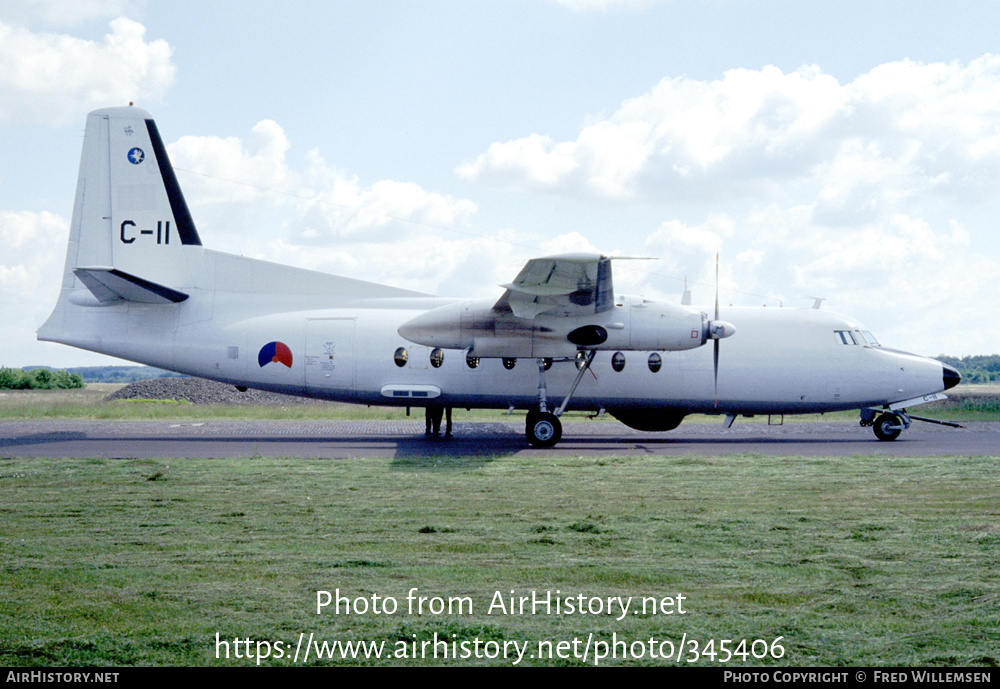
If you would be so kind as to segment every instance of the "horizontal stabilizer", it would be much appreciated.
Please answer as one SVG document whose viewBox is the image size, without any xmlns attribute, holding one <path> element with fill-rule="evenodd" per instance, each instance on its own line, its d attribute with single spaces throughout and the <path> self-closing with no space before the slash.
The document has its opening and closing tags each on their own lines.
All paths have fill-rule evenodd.
<svg viewBox="0 0 1000 689">
<path fill-rule="evenodd" d="M 150 304 L 161 304 L 178 303 L 188 299 L 189 295 L 113 268 L 76 268 L 73 272 L 90 291 L 99 302 L 106 303 L 120 300 Z"/>
</svg>

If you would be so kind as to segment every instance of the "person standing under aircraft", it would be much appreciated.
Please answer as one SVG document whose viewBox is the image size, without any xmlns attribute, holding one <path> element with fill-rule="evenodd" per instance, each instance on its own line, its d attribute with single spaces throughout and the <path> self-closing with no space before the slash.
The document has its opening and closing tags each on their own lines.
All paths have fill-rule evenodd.
<svg viewBox="0 0 1000 689">
<path fill-rule="evenodd" d="M 435 437 L 439 437 L 443 411 L 443 407 L 436 405 L 428 405 L 425 409 L 425 435 Z M 449 422 L 447 429 L 450 436 L 450 408 L 449 411 Z"/>
</svg>

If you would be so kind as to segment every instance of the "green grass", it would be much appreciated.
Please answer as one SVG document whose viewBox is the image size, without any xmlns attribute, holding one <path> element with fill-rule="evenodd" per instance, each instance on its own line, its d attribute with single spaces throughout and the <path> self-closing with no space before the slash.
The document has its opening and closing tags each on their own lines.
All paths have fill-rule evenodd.
<svg viewBox="0 0 1000 689">
<path fill-rule="evenodd" d="M 392 649 L 441 638 L 470 644 L 584 640 L 671 641 L 738 639 L 780 641 L 781 659 L 748 659 L 747 665 L 996 666 L 1000 659 L 1000 483 L 996 458 L 776 458 L 752 453 L 722 457 L 538 458 L 301 459 L 260 457 L 202 460 L 0 459 L 0 665 L 246 665 L 255 661 L 216 658 L 216 633 L 223 640 L 283 641 L 292 648 L 300 632 L 325 640 L 382 640 Z M 494 595 L 507 596 L 558 590 L 561 596 L 684 596 L 685 615 L 522 615 L 486 614 Z M 317 591 L 338 591 L 356 603 L 395 600 L 401 608 L 392 614 L 316 612 Z M 407 614 L 406 595 L 413 588 L 429 598 L 471 600 L 472 614 Z M 367 664 L 511 664 L 507 659 L 398 660 Z M 523 664 L 581 664 L 580 659 L 525 660 Z M 637 660 L 608 660 L 601 664 L 663 664 L 646 656 Z"/>
</svg>

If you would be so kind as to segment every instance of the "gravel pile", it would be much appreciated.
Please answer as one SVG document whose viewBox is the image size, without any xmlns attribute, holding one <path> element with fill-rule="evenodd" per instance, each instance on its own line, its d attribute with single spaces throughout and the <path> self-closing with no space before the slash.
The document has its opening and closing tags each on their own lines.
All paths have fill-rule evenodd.
<svg viewBox="0 0 1000 689">
<path fill-rule="evenodd" d="M 309 401 L 305 398 L 249 389 L 245 392 L 241 392 L 231 385 L 199 378 L 172 377 L 149 379 L 135 382 L 125 386 L 107 396 L 105 400 L 138 399 L 157 399 L 183 400 L 195 404 L 264 405 L 278 405 L 301 404 Z"/>
</svg>

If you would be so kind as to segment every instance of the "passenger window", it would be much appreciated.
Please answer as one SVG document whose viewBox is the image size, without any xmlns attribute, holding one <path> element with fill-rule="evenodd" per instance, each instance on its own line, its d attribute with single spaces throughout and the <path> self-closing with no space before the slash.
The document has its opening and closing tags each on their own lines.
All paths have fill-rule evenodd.
<svg viewBox="0 0 1000 689">
<path fill-rule="evenodd" d="M 661 355 L 655 352 L 650 355 L 648 361 L 648 366 L 651 372 L 655 373 L 659 371 L 662 365 L 662 360 Z"/>
<path fill-rule="evenodd" d="M 619 351 L 614 354 L 612 358 L 612 367 L 614 371 L 619 372 L 623 371 L 625 367 L 626 362 L 625 355 Z"/>
<path fill-rule="evenodd" d="M 408 354 L 406 348 L 400 347 L 394 352 L 394 360 L 395 364 L 399 367 L 403 367 L 406 365 L 408 358 Z"/>
<path fill-rule="evenodd" d="M 479 357 L 472 356 L 472 349 L 467 354 L 466 358 L 466 362 L 467 366 L 471 369 L 477 368 L 480 362 Z"/>
<path fill-rule="evenodd" d="M 512 370 L 516 364 L 516 358 L 503 358 L 502 361 L 504 368 L 508 370 Z"/>
<path fill-rule="evenodd" d="M 443 364 L 444 356 L 444 351 L 440 348 L 434 348 L 430 354 L 430 362 L 433 368 L 438 368 Z"/>
</svg>

